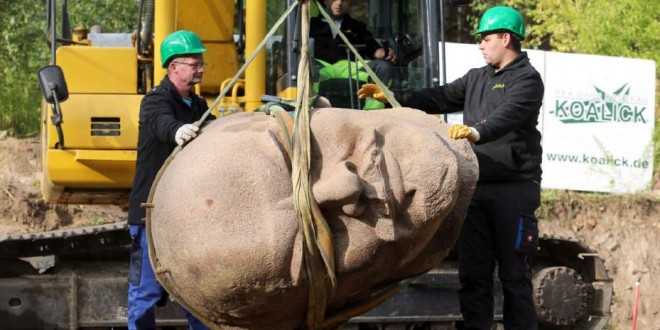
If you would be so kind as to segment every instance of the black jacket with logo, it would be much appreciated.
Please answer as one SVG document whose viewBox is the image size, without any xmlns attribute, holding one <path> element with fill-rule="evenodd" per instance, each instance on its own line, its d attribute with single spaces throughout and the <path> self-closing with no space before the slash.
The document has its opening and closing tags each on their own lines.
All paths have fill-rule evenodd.
<svg viewBox="0 0 660 330">
<path fill-rule="evenodd" d="M 334 63 L 343 59 L 347 59 L 347 48 L 344 42 L 338 35 L 333 39 L 332 29 L 322 16 L 317 16 L 310 19 L 310 37 L 314 39 L 314 57 L 329 63 Z M 373 54 L 381 47 L 368 30 L 365 23 L 355 20 L 346 13 L 343 18 L 340 28 L 341 31 L 356 48 L 361 56 L 366 59 L 373 59 Z M 351 52 L 351 60 L 354 60 Z"/>
<path fill-rule="evenodd" d="M 476 128 L 480 135 L 480 140 L 472 145 L 479 162 L 481 182 L 528 180 L 541 181 L 541 164 L 542 159 L 541 134 L 536 128 L 544 93 L 544 85 L 540 75 L 530 63 L 526 52 L 522 52 L 515 60 L 497 72 L 491 65 L 469 70 L 464 76 L 446 85 L 414 91 L 410 90 L 395 91 L 394 96 L 404 106 L 415 108 L 434 114 L 450 113 L 463 110 L 463 124 Z"/>
<path fill-rule="evenodd" d="M 128 224 L 140 224 L 146 213 L 144 208 L 140 207 L 140 204 L 146 202 L 149 192 L 157 174 L 161 167 L 177 145 L 175 141 L 175 134 L 178 129 L 185 124 L 192 123 L 200 119 L 208 108 L 206 101 L 193 93 L 191 93 L 192 105 L 188 106 L 167 76 L 161 82 L 159 86 L 154 87 L 142 100 L 140 105 L 136 168 L 132 191 L 129 198 L 129 205 Z M 215 119 L 213 115 L 208 115 L 208 120 Z"/>
</svg>

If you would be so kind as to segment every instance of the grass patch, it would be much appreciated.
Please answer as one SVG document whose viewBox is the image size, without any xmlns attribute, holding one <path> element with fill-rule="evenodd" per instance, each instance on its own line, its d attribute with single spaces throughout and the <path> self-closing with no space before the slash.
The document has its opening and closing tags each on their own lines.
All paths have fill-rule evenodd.
<svg viewBox="0 0 660 330">
<path fill-rule="evenodd" d="M 549 189 L 541 191 L 541 204 L 535 213 L 540 220 L 568 220 L 573 219 L 580 215 L 588 215 L 594 218 L 599 218 L 604 214 L 627 216 L 631 215 L 638 218 L 645 218 L 655 214 L 660 206 L 660 196 L 647 193 L 625 194 L 620 194 L 593 192 L 584 192 L 564 190 Z"/>
<path fill-rule="evenodd" d="M 17 85 L 19 84 L 9 84 L 0 90 L 0 101 L 2 101 L 3 109 L 0 113 L 0 131 L 6 131 L 8 135 L 16 137 L 29 137 L 36 136 L 39 132 L 39 128 L 40 112 L 39 107 L 41 96 L 39 86 L 35 84 Z"/>
</svg>

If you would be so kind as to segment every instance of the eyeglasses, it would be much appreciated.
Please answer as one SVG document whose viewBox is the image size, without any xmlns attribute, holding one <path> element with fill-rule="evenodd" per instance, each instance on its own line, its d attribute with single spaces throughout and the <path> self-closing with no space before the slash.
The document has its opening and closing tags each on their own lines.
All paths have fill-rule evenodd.
<svg viewBox="0 0 660 330">
<path fill-rule="evenodd" d="M 209 63 L 202 62 L 194 63 L 190 63 L 175 61 L 172 63 L 180 64 L 184 64 L 189 66 L 194 70 L 198 70 L 203 67 L 203 68 L 207 68 L 208 64 Z"/>
</svg>

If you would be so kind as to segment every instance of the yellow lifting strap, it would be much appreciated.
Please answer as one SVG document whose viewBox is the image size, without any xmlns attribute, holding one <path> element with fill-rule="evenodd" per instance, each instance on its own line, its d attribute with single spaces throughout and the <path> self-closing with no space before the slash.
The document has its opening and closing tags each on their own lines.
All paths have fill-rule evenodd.
<svg viewBox="0 0 660 330">
<path fill-rule="evenodd" d="M 310 102 L 312 85 L 308 39 L 310 26 L 310 0 L 300 0 L 301 8 L 301 51 L 298 69 L 296 111 L 292 130 L 289 115 L 282 110 L 274 113 L 283 132 L 292 132 L 292 136 L 282 133 L 291 160 L 294 207 L 303 233 L 303 258 L 309 286 L 307 325 L 308 329 L 319 329 L 335 327 L 352 317 L 367 311 L 399 292 L 401 287 L 408 284 L 403 282 L 389 285 L 369 297 L 335 313 L 326 319 L 327 304 L 331 301 L 336 291 L 337 283 L 332 233 L 313 195 L 310 174 L 311 160 Z M 352 51 L 382 91 L 388 91 L 386 87 L 369 67 L 321 6 L 319 10 Z M 392 106 L 400 106 L 390 93 L 385 94 Z"/>
<path fill-rule="evenodd" d="M 154 206 L 153 199 L 156 188 L 163 174 L 171 162 L 176 156 L 185 146 L 185 144 L 176 147 L 162 166 L 156 176 L 150 190 L 147 200 L 143 205 L 146 209 L 146 222 L 145 226 L 147 238 L 149 242 L 149 250 L 150 260 L 152 267 L 155 271 L 155 275 L 159 283 L 164 287 L 171 297 L 206 325 L 216 328 L 213 321 L 200 314 L 182 299 L 182 295 L 178 292 L 177 288 L 173 283 L 169 269 L 165 266 L 161 264 L 154 246 L 151 242 L 153 241 L 152 234 L 152 230 L 151 211 Z M 239 79 L 246 69 L 259 53 L 266 45 L 268 40 L 274 35 L 290 14 L 295 9 L 299 3 L 294 1 L 287 9 L 276 22 L 248 59 L 225 86 L 215 100 L 209 107 L 199 120 L 193 123 L 200 128 L 212 110 L 217 106 L 220 101 Z M 201 129 L 199 134 L 204 133 Z"/>
<path fill-rule="evenodd" d="M 336 311 L 330 315 L 324 315 L 324 319 L 322 325 L 315 321 L 318 324 L 307 328 L 314 328 L 331 329 L 337 327 L 350 318 L 366 312 L 372 309 L 384 301 L 399 293 L 401 289 L 409 284 L 411 280 L 408 280 L 386 285 L 362 300 L 355 302 L 344 308 Z M 274 110 L 270 109 L 270 114 L 275 118 L 280 128 L 278 135 L 285 149 L 287 160 L 287 164 L 291 171 L 291 158 L 293 146 L 292 138 L 293 139 L 294 124 L 292 114 L 281 108 Z M 318 317 L 316 309 L 322 307 L 318 304 L 311 302 L 308 307 L 311 316 Z M 312 217 L 323 220 L 323 216 L 318 207 L 313 207 Z M 320 273 L 308 274 L 308 277 L 318 278 L 324 275 Z M 311 270 L 314 271 L 323 271 L 318 267 Z M 308 103 L 312 103 L 316 99 L 311 99 Z M 310 290 L 315 289 L 311 285 Z M 330 248 L 331 246 L 325 247 Z"/>
<path fill-rule="evenodd" d="M 310 6 L 309 0 L 301 0 L 301 53 L 298 71 L 296 112 L 294 120 L 292 151 L 291 157 L 293 196 L 294 205 L 303 235 L 303 257 L 309 288 L 308 298 L 307 325 L 309 329 L 321 329 L 324 320 L 327 303 L 333 298 L 337 284 L 335 272 L 334 251 L 331 231 L 313 196 L 310 173 L 311 162 L 310 123 L 310 105 L 308 101 L 311 95 L 310 85 L 312 87 L 308 40 L 309 36 L 309 28 Z"/>
<path fill-rule="evenodd" d="M 296 114 L 292 124 L 288 113 L 280 110 L 274 114 L 285 133 L 281 135 L 284 139 L 291 162 L 294 206 L 303 236 L 303 257 L 309 288 L 308 306 L 306 323 L 308 329 L 318 329 L 335 327 L 351 317 L 367 311 L 398 292 L 401 283 L 389 286 L 365 300 L 337 312 L 325 320 L 327 305 L 333 298 L 337 285 L 334 257 L 334 248 L 330 229 L 313 195 L 310 174 L 311 161 L 310 124 L 310 86 L 312 85 L 308 42 L 310 5 L 308 0 L 298 0 L 292 4 L 276 23 L 248 60 L 225 87 L 196 125 L 200 127 L 210 112 L 233 85 L 281 24 L 297 5 L 301 5 L 301 32 L 302 39 L 301 56 L 298 71 Z M 199 314 L 180 298 L 180 294 L 172 283 L 171 275 L 166 266 L 160 264 L 153 245 L 149 243 L 149 251 L 151 262 L 158 280 L 173 298 L 207 325 L 213 322 Z M 146 204 L 146 225 L 148 240 L 151 241 L 151 211 L 154 192 L 163 173 L 173 159 L 185 145 L 177 146 L 160 170 L 152 186 Z M 338 28 L 330 19 L 331 24 L 367 70 L 370 75 L 383 91 L 388 91 Z M 389 93 L 385 93 L 392 105 L 399 106 Z M 319 6 L 319 11 L 327 17 L 327 13 Z"/>
</svg>

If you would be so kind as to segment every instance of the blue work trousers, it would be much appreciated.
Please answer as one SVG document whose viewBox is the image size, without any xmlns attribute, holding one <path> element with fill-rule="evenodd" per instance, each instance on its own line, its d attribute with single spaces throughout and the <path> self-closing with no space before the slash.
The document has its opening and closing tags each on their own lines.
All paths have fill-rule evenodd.
<svg viewBox="0 0 660 330">
<path fill-rule="evenodd" d="M 157 283 L 156 278 L 150 263 L 148 252 L 148 244 L 146 236 L 146 230 L 144 226 L 136 225 L 132 225 L 129 227 L 132 240 L 129 278 L 128 299 L 128 328 L 131 330 L 137 330 L 156 329 L 155 313 L 154 306 L 160 301 L 166 297 L 166 293 L 162 286 Z M 183 309 L 191 330 L 204 330 L 209 329 L 187 311 Z"/>
</svg>

